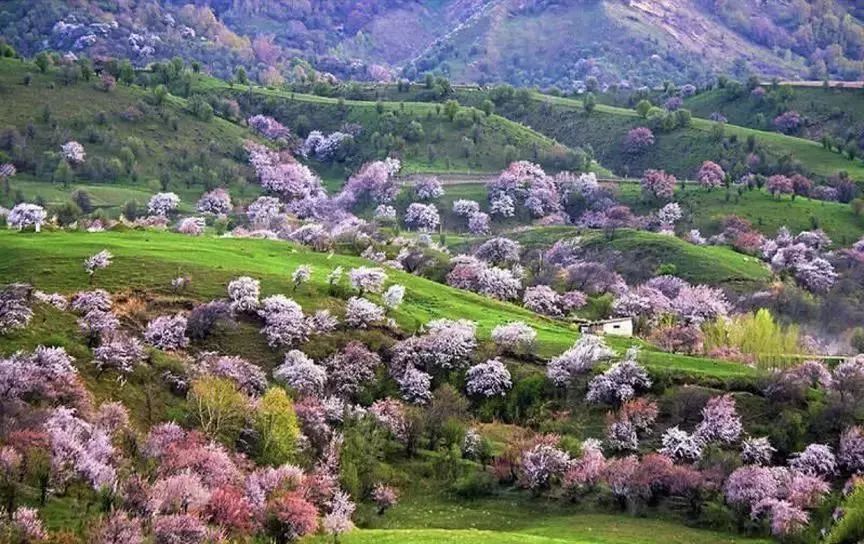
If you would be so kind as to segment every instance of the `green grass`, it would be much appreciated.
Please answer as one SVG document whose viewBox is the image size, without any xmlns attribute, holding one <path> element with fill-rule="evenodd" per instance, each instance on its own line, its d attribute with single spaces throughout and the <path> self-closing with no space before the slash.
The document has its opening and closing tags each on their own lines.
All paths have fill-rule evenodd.
<svg viewBox="0 0 864 544">
<path fill-rule="evenodd" d="M 802 138 L 727 123 L 724 128 L 726 136 L 735 135 L 742 141 L 751 136 L 779 156 L 790 154 L 804 165 L 805 169 L 820 177 L 827 177 L 845 170 L 855 179 L 864 178 L 864 164 L 860 161 L 850 161 L 839 155 L 823 148 L 821 144 Z M 542 95 L 538 93 L 533 96 L 535 100 L 568 109 L 582 110 L 582 101 L 567 98 Z M 636 121 L 636 125 L 645 123 L 634 110 L 599 104 L 595 110 L 599 113 L 618 116 Z M 717 123 L 694 115 L 691 129 L 679 129 L 678 132 L 698 132 L 709 136 Z M 660 135 L 661 139 L 666 135 Z"/>
<path fill-rule="evenodd" d="M 191 287 L 186 296 L 197 301 L 225 296 L 226 283 L 242 274 L 261 279 L 263 294 L 287 293 L 307 309 L 327 307 L 341 315 L 342 299 L 328 295 L 325 275 L 338 265 L 347 269 L 369 263 L 360 258 L 311 252 L 288 243 L 259 240 L 196 238 L 170 233 L 132 231 L 97 233 L 47 232 L 32 234 L 3 231 L 0 235 L 0 251 L 5 256 L 0 265 L 0 283 L 26 281 L 43 290 L 69 293 L 89 287 L 82 263 L 85 258 L 105 248 L 115 254 L 114 265 L 96 275 L 96 285 L 112 291 L 171 295 L 169 281 L 183 273 L 191 278 Z M 569 325 L 540 317 L 520 307 L 451 288 L 422 278 L 398 271 L 388 271 L 390 281 L 403 284 L 407 289 L 405 302 L 393 315 L 403 329 L 412 331 L 434 318 L 465 318 L 477 322 L 480 337 L 486 339 L 494 326 L 516 320 L 525 321 L 538 331 L 538 356 L 551 357 L 570 347 L 578 337 L 578 332 Z M 734 363 L 662 353 L 646 346 L 642 358 L 646 365 L 658 371 L 722 379 L 755 376 L 757 371 Z M 299 264 L 310 264 L 314 270 L 311 282 L 292 293 L 291 273 Z M 610 342 L 619 350 L 640 342 L 620 339 Z"/>
<path fill-rule="evenodd" d="M 66 187 L 61 184 L 36 180 L 28 174 L 20 174 L 9 181 L 12 193 L 20 191 L 27 201 L 32 201 L 39 197 L 43 198 L 49 206 L 60 205 L 70 200 L 75 192 L 81 190 L 89 193 L 94 209 L 102 211 L 112 217 L 119 217 L 124 204 L 131 201 L 137 202 L 139 211 L 146 210 L 146 205 L 153 194 L 162 190 L 155 187 L 121 183 L 73 183 Z M 184 214 L 195 213 L 197 201 L 205 190 L 200 187 L 192 187 L 180 186 L 171 188 L 181 199 L 178 211 Z M 235 203 L 249 201 L 261 194 L 260 186 L 245 185 L 241 187 L 232 188 L 232 198 Z"/>
<path fill-rule="evenodd" d="M 686 218 L 679 228 L 698 228 L 704 233 L 715 233 L 719 231 L 722 218 L 727 215 L 738 215 L 752 222 L 754 227 L 765 235 L 773 236 L 780 227 L 785 226 L 795 233 L 816 228 L 824 230 L 838 246 L 849 246 L 864 235 L 864 217 L 855 215 L 850 205 L 841 203 L 820 201 L 799 197 L 794 200 L 784 197 L 778 200 L 765 192 L 756 190 L 744 192 L 740 197 L 734 192 L 727 197 L 726 191 L 719 190 L 710 192 L 699 188 L 689 187 L 684 191 L 677 190 L 674 200 L 680 204 Z M 619 198 L 638 213 L 646 213 L 657 208 L 658 204 L 643 202 L 638 184 L 619 184 Z"/>
<path fill-rule="evenodd" d="M 732 124 L 763 130 L 776 131 L 772 120 L 778 115 L 789 110 L 794 110 L 806 117 L 807 122 L 799 134 L 803 138 L 819 141 L 824 133 L 846 140 L 848 127 L 859 125 L 864 119 L 864 93 L 859 89 L 844 89 L 832 88 L 828 90 L 817 87 L 785 86 L 784 90 L 788 93 L 788 99 L 782 103 L 777 103 L 767 97 L 761 100 L 754 98 L 745 89 L 740 96 L 734 96 L 724 89 L 715 89 L 697 94 L 685 100 L 685 106 L 693 111 L 694 115 L 704 118 L 708 117 L 714 112 L 721 112 Z M 760 125 L 760 114 L 764 124 Z M 766 87 L 771 92 L 771 87 Z"/>
<path fill-rule="evenodd" d="M 550 544 L 700 544 L 764 543 L 768 541 L 740 537 L 713 531 L 686 527 L 676 519 L 649 519 L 620 514 L 586 511 L 586 507 L 550 500 L 539 500 L 519 491 L 499 491 L 492 497 L 468 500 L 451 497 L 437 489 L 442 484 L 428 480 L 422 480 L 404 485 L 402 502 L 381 517 L 370 516 L 363 528 L 342 538 L 346 544 L 382 542 L 417 544 L 444 542 L 479 542 L 493 544 L 527 543 Z M 315 542 L 326 542 L 322 537 Z"/>
<path fill-rule="evenodd" d="M 558 240 L 574 237 L 580 237 L 584 248 L 602 250 L 610 249 L 621 252 L 629 262 L 638 262 L 651 273 L 659 266 L 665 264 L 673 265 L 678 276 L 692 283 L 702 283 L 749 290 L 755 289 L 767 283 L 773 277 L 767 267 L 758 259 L 741 254 L 723 246 L 696 246 L 676 237 L 649 232 L 624 229 L 616 230 L 611 240 L 601 232 L 571 227 L 538 227 L 508 235 L 528 246 L 548 247 Z"/>
<path fill-rule="evenodd" d="M 202 164 L 216 176 L 224 178 L 232 171 L 235 177 L 243 165 L 242 155 L 238 153 L 243 141 L 252 135 L 244 128 L 218 117 L 204 123 L 186 110 L 187 101 L 170 95 L 160 108 L 147 103 L 148 91 L 138 87 L 118 85 L 111 93 L 97 89 L 98 79 L 64 85 L 55 71 L 41 74 L 33 64 L 10 59 L 0 59 L 0 128 L 14 127 L 24 135 L 32 124 L 31 136 L 27 138 L 26 153 L 29 163 L 22 171 L 34 169 L 46 151 L 57 153 L 61 144 L 75 138 L 85 146 L 88 164 L 117 158 L 122 147 L 130 147 L 137 156 L 132 171 L 122 169 L 111 182 L 144 184 L 168 173 L 173 185 L 179 185 L 190 178 L 193 163 Z M 128 108 L 136 108 L 143 114 L 139 120 L 127 121 L 120 117 Z M 76 172 L 78 180 L 83 180 L 85 167 L 79 167 Z M 50 179 L 52 168 L 38 176 L 44 180 Z M 29 87 L 22 84 L 27 73 L 33 78 Z M 45 122 L 42 113 L 50 111 L 50 122 Z M 103 114 L 106 122 L 101 124 L 98 118 Z M 176 120 L 176 130 L 171 126 Z"/>
<path fill-rule="evenodd" d="M 581 101 L 575 99 L 532 93 L 527 101 L 512 100 L 499 105 L 496 111 L 501 115 L 530 127 L 569 146 L 593 149 L 598 161 L 621 176 L 639 176 L 646 168 L 665 169 L 680 178 L 692 179 L 703 160 L 742 162 L 746 156 L 745 142 L 750 135 L 763 147 L 774 162 L 789 154 L 802 164 L 804 170 L 815 176 L 824 178 L 845 170 L 855 179 L 864 177 L 864 164 L 860 161 L 850 161 L 810 140 L 729 124 L 724 125 L 724 136 L 728 139 L 733 136 L 738 140 L 735 145 L 720 146 L 713 133 L 716 122 L 694 116 L 691 127 L 677 129 L 670 132 L 655 131 L 656 144 L 648 151 L 637 155 L 627 154 L 622 141 L 629 129 L 640 126 L 645 126 L 647 122 L 630 109 L 601 104 L 590 114 L 585 113 Z M 456 95 L 463 103 L 477 105 L 487 97 L 486 92 L 473 90 L 459 90 Z"/>
</svg>

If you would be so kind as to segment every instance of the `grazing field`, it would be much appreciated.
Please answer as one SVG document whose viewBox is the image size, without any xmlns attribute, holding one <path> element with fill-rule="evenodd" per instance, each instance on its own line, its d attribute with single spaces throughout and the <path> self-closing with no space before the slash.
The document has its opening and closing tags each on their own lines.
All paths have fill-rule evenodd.
<svg viewBox="0 0 864 544">
<path fill-rule="evenodd" d="M 518 544 L 523 542 L 545 544 L 759 544 L 769 541 L 735 536 L 720 532 L 686 527 L 677 519 L 650 519 L 627 515 L 592 511 L 581 506 L 555 501 L 535 501 L 525 492 L 501 491 L 492 497 L 464 500 L 437 489 L 434 481 L 421 479 L 407 485 L 409 490 L 402 503 L 380 517 L 373 514 L 364 517 L 364 527 L 340 540 L 350 544 L 369 544 L 377 542 L 415 544 L 479 542 L 485 544 Z M 327 542 L 322 537 L 314 542 Z"/>
</svg>

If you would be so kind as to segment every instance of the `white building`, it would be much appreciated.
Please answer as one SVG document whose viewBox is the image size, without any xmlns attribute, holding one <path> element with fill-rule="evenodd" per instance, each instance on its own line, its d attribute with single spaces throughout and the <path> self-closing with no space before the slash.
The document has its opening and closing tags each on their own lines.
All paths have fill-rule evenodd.
<svg viewBox="0 0 864 544">
<path fill-rule="evenodd" d="M 624 317 L 620 318 L 615 318 L 585 323 L 579 326 L 581 334 L 592 334 L 602 336 L 606 335 L 610 336 L 633 337 L 633 320 L 629 317 Z"/>
</svg>

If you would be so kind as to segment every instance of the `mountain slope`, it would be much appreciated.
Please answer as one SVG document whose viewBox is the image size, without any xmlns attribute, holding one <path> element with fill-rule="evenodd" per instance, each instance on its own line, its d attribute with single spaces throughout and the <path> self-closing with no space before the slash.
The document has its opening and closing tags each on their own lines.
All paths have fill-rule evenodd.
<svg viewBox="0 0 864 544">
<path fill-rule="evenodd" d="M 193 4 L 180 0 L 155 0 L 107 5 L 97 1 L 9 0 L 0 7 L 0 34 L 29 56 L 43 49 L 134 57 L 139 65 L 180 54 L 198 60 L 224 78 L 240 64 L 262 81 L 304 81 L 319 79 L 318 72 L 330 72 L 341 78 L 391 80 L 400 75 L 415 79 L 430 71 L 440 71 L 459 81 L 505 81 L 518 84 L 572 88 L 592 75 L 607 84 L 656 85 L 668 79 L 678 82 L 701 82 L 722 71 L 744 78 L 751 71 L 767 77 L 819 79 L 827 75 L 842 79 L 855 79 L 864 69 L 864 30 L 853 5 L 812 0 L 760 3 L 745 0 L 628 0 L 440 0 L 433 2 L 406 0 L 335 2 L 320 0 L 199 0 Z"/>
</svg>

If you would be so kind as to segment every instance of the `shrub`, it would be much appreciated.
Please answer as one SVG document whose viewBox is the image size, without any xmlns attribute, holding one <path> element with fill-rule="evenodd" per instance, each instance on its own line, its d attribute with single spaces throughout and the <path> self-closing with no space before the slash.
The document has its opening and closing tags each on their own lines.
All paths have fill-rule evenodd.
<svg viewBox="0 0 864 544">
<path fill-rule="evenodd" d="M 465 499 L 476 499 L 493 495 L 497 486 L 497 480 L 491 473 L 484 471 L 474 471 L 456 480 L 451 486 L 451 491 L 457 495 Z"/>
</svg>

